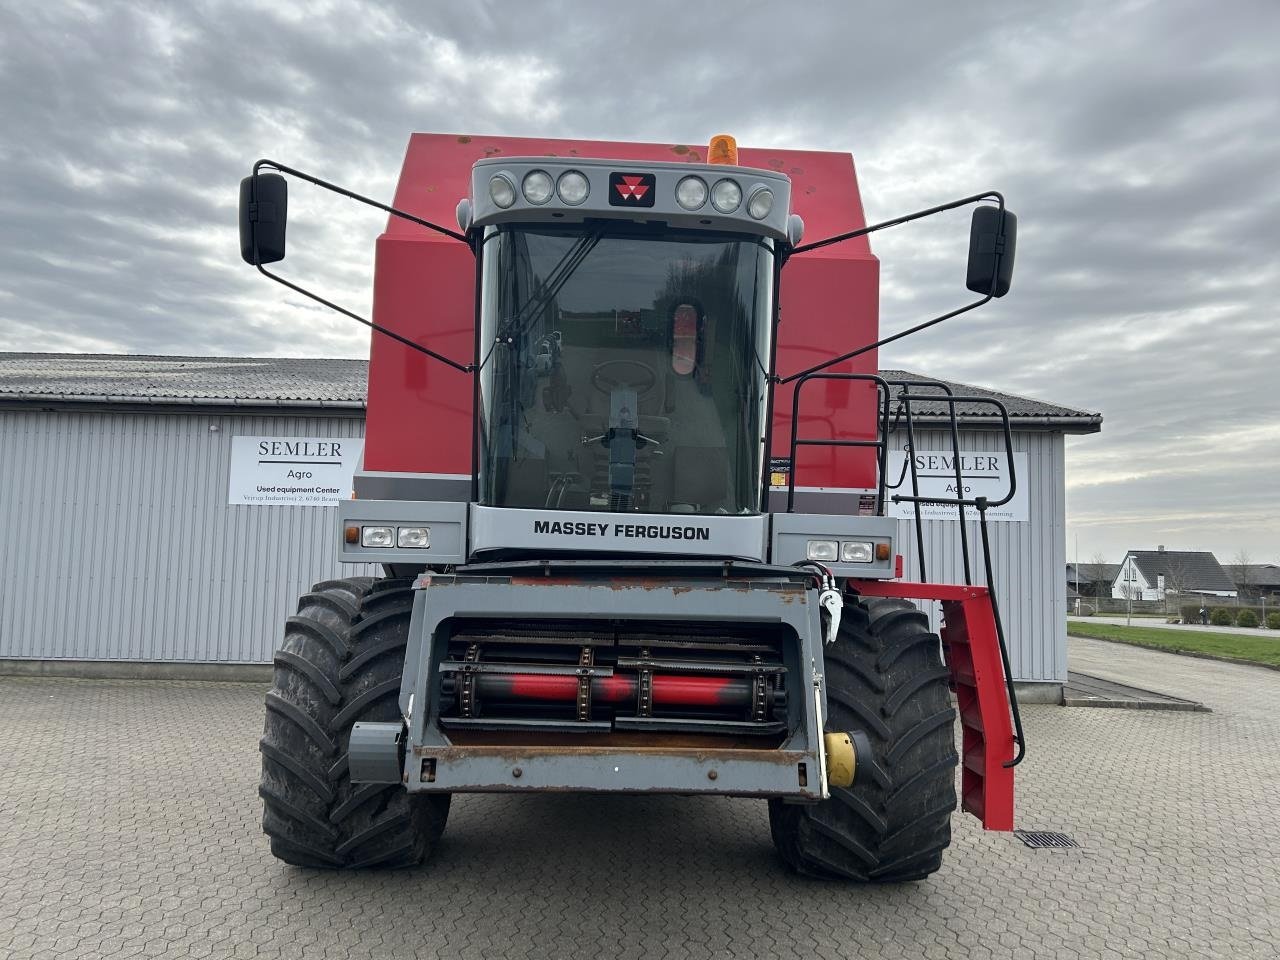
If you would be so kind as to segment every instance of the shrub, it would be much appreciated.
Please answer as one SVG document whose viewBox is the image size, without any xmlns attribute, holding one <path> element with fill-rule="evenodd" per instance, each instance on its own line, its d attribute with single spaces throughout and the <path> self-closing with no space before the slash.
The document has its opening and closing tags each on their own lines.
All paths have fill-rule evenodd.
<svg viewBox="0 0 1280 960">
<path fill-rule="evenodd" d="M 1210 624 L 1217 626 L 1230 626 L 1234 624 L 1234 618 L 1231 611 L 1225 608 L 1218 607 L 1213 609 L 1210 613 Z"/>
<path fill-rule="evenodd" d="M 1280 612 L 1268 613 L 1266 620 L 1266 625 L 1268 629 L 1276 630 L 1280 630 Z"/>
<path fill-rule="evenodd" d="M 1260 621 L 1258 615 L 1252 609 L 1247 608 L 1240 610 L 1236 620 L 1236 626 L 1253 628 L 1258 626 Z"/>
</svg>

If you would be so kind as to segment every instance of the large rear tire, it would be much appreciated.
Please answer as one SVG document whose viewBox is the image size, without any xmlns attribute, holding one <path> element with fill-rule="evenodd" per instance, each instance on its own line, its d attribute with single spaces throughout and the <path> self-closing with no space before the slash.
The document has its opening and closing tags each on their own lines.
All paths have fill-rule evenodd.
<svg viewBox="0 0 1280 960">
<path fill-rule="evenodd" d="M 921 879 L 938 870 L 950 838 L 950 815 L 956 805 L 954 728 L 955 710 L 950 706 L 947 669 L 942 664 L 938 637 L 928 630 L 927 617 L 908 602 L 895 599 L 862 600 L 846 595 L 838 638 L 824 650 L 828 703 L 827 731 L 863 731 L 872 746 L 871 757 L 858 756 L 853 788 L 832 788 L 830 799 L 816 804 L 789 804 L 777 799 L 769 801 L 771 831 L 775 846 L 784 862 L 799 873 L 867 882 L 901 882 Z"/>
<path fill-rule="evenodd" d="M 350 730 L 356 721 L 394 721 L 400 718 L 398 699 L 412 605 L 410 580 L 354 578 L 320 582 L 299 600 L 298 614 L 287 620 L 284 642 L 276 655 L 272 687 L 266 697 L 265 732 L 260 744 L 263 761 L 259 792 L 265 804 L 263 827 L 275 857 L 296 866 L 334 868 L 410 866 L 422 862 L 446 826 L 450 795 L 410 796 L 401 784 L 352 784 L 348 778 L 347 753 Z"/>
</svg>

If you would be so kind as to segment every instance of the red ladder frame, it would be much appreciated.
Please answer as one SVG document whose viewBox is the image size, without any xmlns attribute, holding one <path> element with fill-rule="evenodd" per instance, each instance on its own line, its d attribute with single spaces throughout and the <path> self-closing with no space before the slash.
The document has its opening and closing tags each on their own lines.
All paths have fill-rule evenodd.
<svg viewBox="0 0 1280 960">
<path fill-rule="evenodd" d="M 940 634 L 953 681 L 963 733 L 961 794 L 963 809 L 980 819 L 985 830 L 1012 831 L 1014 815 L 1014 770 L 1004 765 L 1013 759 L 1016 744 L 1004 671 L 992 604 L 987 587 L 888 581 L 850 580 L 849 587 L 862 596 L 937 600 L 942 603 L 944 623 Z"/>
</svg>

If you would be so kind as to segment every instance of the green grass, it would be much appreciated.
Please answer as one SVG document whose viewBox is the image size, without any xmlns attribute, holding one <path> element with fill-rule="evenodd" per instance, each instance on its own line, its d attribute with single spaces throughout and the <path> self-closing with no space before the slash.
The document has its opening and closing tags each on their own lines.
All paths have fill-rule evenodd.
<svg viewBox="0 0 1280 960">
<path fill-rule="evenodd" d="M 1198 631 L 1186 631 L 1152 627 L 1133 627 L 1090 623 L 1086 620 L 1075 619 L 1068 624 L 1068 633 L 1072 636 L 1119 642 L 1177 653 L 1201 654 L 1280 668 L 1280 636 L 1272 632 L 1260 632 L 1258 636 L 1254 636 Z"/>
</svg>

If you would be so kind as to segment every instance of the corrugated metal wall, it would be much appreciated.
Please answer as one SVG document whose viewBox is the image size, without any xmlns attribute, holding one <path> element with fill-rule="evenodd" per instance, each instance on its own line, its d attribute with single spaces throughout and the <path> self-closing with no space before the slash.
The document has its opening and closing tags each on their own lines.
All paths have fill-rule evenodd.
<svg viewBox="0 0 1280 960">
<path fill-rule="evenodd" d="M 299 596 L 314 581 L 344 574 L 335 557 L 336 507 L 229 506 L 226 501 L 233 435 L 362 437 L 362 418 L 0 411 L 0 658 L 241 662 L 268 662 Z"/>
<path fill-rule="evenodd" d="M 128 413 L 0 411 L 0 658 L 234 662 L 269 662 L 285 617 L 293 612 L 297 596 L 318 579 L 373 571 L 341 566 L 334 560 L 334 508 L 229 506 L 226 501 L 233 435 L 356 437 L 364 432 L 359 418 Z M 1059 434 L 1018 433 L 1015 448 L 1028 452 L 1031 523 L 991 523 L 999 601 L 1009 635 L 1014 676 L 1021 680 L 1065 680 L 1065 549 L 1063 437 Z M 957 523 L 926 520 L 926 560 L 931 581 L 963 582 Z M 961 436 L 965 450 L 1000 450 L 997 434 L 966 433 Z M 912 523 L 902 522 L 898 532 L 909 571 L 917 568 Z M 918 449 L 949 450 L 949 435 L 919 430 Z M 970 522 L 970 538 L 977 561 L 978 528 Z"/>
<path fill-rule="evenodd" d="M 1029 522 L 988 522 L 998 602 L 1010 651 L 1012 674 L 1018 680 L 1066 682 L 1065 494 L 1064 440 L 1062 433 L 1018 432 L 1013 434 L 1015 451 L 1027 452 L 1029 476 L 1018 476 L 1018 483 L 1028 491 Z M 925 568 L 931 582 L 964 583 L 959 521 L 925 520 Z M 901 521 L 898 533 L 907 578 L 919 579 L 914 521 Z M 1002 434 L 981 432 L 961 432 L 961 450 L 1001 452 L 1005 449 Z M 919 450 L 947 451 L 952 448 L 949 432 L 916 430 L 916 445 Z M 977 520 L 967 521 L 973 582 L 984 584 Z M 905 438 L 895 435 L 892 447 L 901 448 Z M 936 608 L 930 615 L 936 630 L 938 625 Z"/>
</svg>

